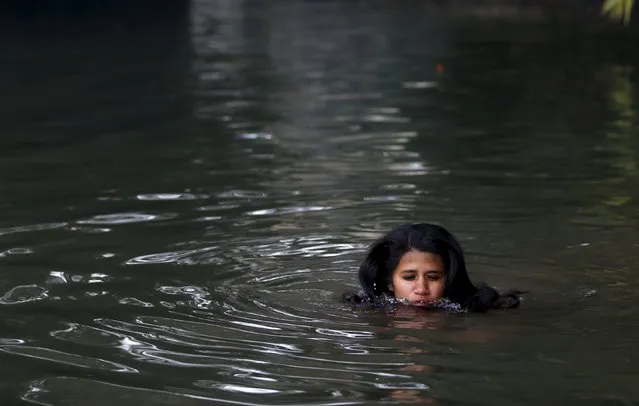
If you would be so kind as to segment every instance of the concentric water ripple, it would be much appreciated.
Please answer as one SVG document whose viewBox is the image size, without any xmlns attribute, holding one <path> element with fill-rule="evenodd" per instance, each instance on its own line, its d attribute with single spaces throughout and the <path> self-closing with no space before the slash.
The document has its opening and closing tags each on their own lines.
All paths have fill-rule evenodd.
<svg viewBox="0 0 639 406">
<path fill-rule="evenodd" d="M 273 2 L 193 0 L 188 11 L 173 5 L 86 15 L 79 9 L 57 19 L 3 16 L 7 54 L 0 67 L 4 94 L 0 213 L 0 403 L 47 405 L 325 405 L 420 404 L 472 405 L 553 404 L 635 404 L 639 398 L 636 365 L 637 220 L 636 60 L 627 50 L 544 40 L 537 35 L 564 35 L 546 27 L 492 26 L 482 33 L 483 22 L 441 18 L 445 7 L 427 2 L 401 2 L 388 7 L 360 2 Z M 397 304 L 383 309 L 354 308 L 340 299 L 345 290 L 358 289 L 357 270 L 370 244 L 397 224 L 424 220 L 447 226 L 461 241 L 473 281 L 529 291 L 520 310 L 468 314 L 451 305 L 440 312 Z M 462 6 L 480 14 L 482 4 Z M 36 35 L 44 26 L 50 36 Z"/>
</svg>

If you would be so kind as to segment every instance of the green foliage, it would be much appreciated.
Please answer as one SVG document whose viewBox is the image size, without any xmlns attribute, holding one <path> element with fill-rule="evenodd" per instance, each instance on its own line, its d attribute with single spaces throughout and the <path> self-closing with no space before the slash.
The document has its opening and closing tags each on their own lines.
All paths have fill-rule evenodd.
<svg viewBox="0 0 639 406">
<path fill-rule="evenodd" d="M 602 9 L 602 13 L 609 16 L 610 18 L 621 21 L 626 25 L 629 23 L 633 7 L 634 0 L 605 0 Z"/>
</svg>

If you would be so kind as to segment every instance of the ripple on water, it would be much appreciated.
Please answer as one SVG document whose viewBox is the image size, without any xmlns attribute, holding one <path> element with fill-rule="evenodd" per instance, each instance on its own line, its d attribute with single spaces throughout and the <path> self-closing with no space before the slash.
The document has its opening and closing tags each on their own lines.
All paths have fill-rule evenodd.
<svg viewBox="0 0 639 406">
<path fill-rule="evenodd" d="M 361 244 L 331 243 L 322 243 L 303 246 L 295 248 L 297 244 L 286 241 L 283 241 L 277 244 L 273 244 L 261 245 L 254 247 L 255 251 L 258 255 L 270 257 L 291 256 L 295 256 L 307 258 L 314 257 L 334 257 L 346 255 L 362 251 L 367 247 Z"/>
<path fill-rule="evenodd" d="M 399 225 L 407 222 L 406 218 L 391 218 L 387 217 L 383 219 L 377 219 L 361 222 L 361 223 L 350 227 L 351 233 L 354 237 L 365 238 L 371 240 L 379 238 L 383 234 Z"/>
<path fill-rule="evenodd" d="M 252 240 L 236 241 L 237 247 L 221 250 L 217 245 L 186 250 L 167 251 L 158 253 L 140 255 L 124 261 L 124 265 L 166 264 L 189 265 L 217 265 L 233 263 L 244 266 L 255 266 L 253 259 L 257 257 L 277 257 L 288 256 L 308 258 L 313 257 L 321 257 L 325 258 L 342 256 L 363 251 L 367 247 L 362 244 L 333 242 L 337 237 L 329 235 L 310 235 L 304 236 L 277 239 L 272 242 L 265 243 L 264 239 L 258 241 Z"/>
<path fill-rule="evenodd" d="M 368 114 L 361 119 L 365 122 L 376 123 L 393 123 L 391 124 L 400 123 L 409 123 L 411 118 L 404 117 L 388 114 Z"/>
<path fill-rule="evenodd" d="M 9 305 L 22 304 L 42 300 L 48 297 L 48 291 L 46 288 L 33 284 L 31 285 L 21 285 L 14 287 L 0 297 L 0 305 Z"/>
<path fill-rule="evenodd" d="M 415 196 L 409 195 L 411 196 L 391 195 L 383 195 L 381 196 L 368 196 L 363 198 L 364 201 L 371 202 L 411 202 L 415 200 Z"/>
<path fill-rule="evenodd" d="M 221 220 L 224 217 L 220 216 L 204 216 L 200 217 L 193 219 L 194 222 L 212 222 Z"/>
<path fill-rule="evenodd" d="M 0 235 L 5 235 L 17 233 L 27 232 L 31 232 L 57 229 L 66 227 L 69 224 L 65 222 L 53 222 L 51 223 L 46 223 L 30 225 L 13 227 L 5 228 L 0 229 Z"/>
<path fill-rule="evenodd" d="M 205 199 L 209 197 L 208 195 L 204 194 L 180 193 L 151 193 L 147 194 L 138 194 L 136 197 L 137 200 L 150 201 L 171 201 L 188 200 Z"/>
<path fill-rule="evenodd" d="M 50 377 L 32 382 L 29 388 L 21 397 L 25 401 L 41 405 L 66 404 L 76 404 L 78 399 L 84 399 L 85 404 L 100 405 L 110 405 L 118 401 L 124 401 L 128 404 L 155 404 L 199 406 L 207 406 L 218 402 L 227 403 L 222 399 L 184 393 L 177 393 L 173 391 L 148 389 L 141 387 L 119 385 L 85 378 L 67 377 Z M 229 404 L 237 404 L 237 402 L 229 402 Z"/>
<path fill-rule="evenodd" d="M 299 213 L 311 212 L 324 211 L 333 209 L 333 206 L 292 206 L 286 207 L 255 210 L 244 213 L 250 216 L 272 216 L 292 214 Z"/>
<path fill-rule="evenodd" d="M 177 217 L 177 214 L 173 213 L 168 213 L 156 214 L 131 212 L 132 213 L 105 214 L 103 215 L 98 215 L 85 219 L 77 220 L 77 224 L 106 225 L 114 225 L 147 222 L 173 219 Z"/>
<path fill-rule="evenodd" d="M 159 264 L 164 264 L 173 263 L 182 265 L 199 264 L 221 264 L 225 260 L 214 251 L 219 247 L 214 246 L 195 249 L 187 250 L 171 251 L 159 253 L 142 255 L 130 259 L 125 262 L 125 265 Z"/>
<path fill-rule="evenodd" d="M 324 234 L 313 234 L 309 235 L 303 235 L 287 238 L 279 238 L 271 242 L 265 241 L 247 241 L 244 248 L 237 249 L 241 252 L 246 251 L 254 256 L 267 257 L 278 257 L 287 256 L 302 257 L 306 258 L 311 257 L 336 257 L 360 252 L 366 248 L 363 244 L 355 243 L 344 243 L 335 241 L 343 241 L 344 237 Z M 280 275 L 284 276 L 285 272 Z"/>
<path fill-rule="evenodd" d="M 106 360 L 76 354 L 68 353 L 47 348 L 22 345 L 6 345 L 0 347 L 0 351 L 6 353 L 30 358 L 34 358 L 77 367 L 98 370 L 115 372 L 138 373 L 136 369 L 121 364 Z"/>
<path fill-rule="evenodd" d="M 286 394 L 288 395 L 305 393 L 305 391 L 292 389 L 280 390 L 268 388 L 263 388 L 229 384 L 218 381 L 201 380 L 193 383 L 196 386 L 212 389 L 219 389 L 225 391 L 237 393 L 242 393 L 258 395 Z M 262 376 L 262 377 L 253 377 L 250 372 L 242 374 L 242 371 L 234 375 L 237 376 L 244 375 L 244 377 L 251 377 L 257 380 L 266 381 L 276 383 L 277 379 Z"/>
<path fill-rule="evenodd" d="M 230 190 L 217 194 L 217 197 L 222 199 L 235 198 L 263 198 L 268 196 L 266 193 L 258 191 L 248 190 L 242 190 L 239 189 L 235 190 Z"/>
<path fill-rule="evenodd" d="M 417 188 L 417 185 L 410 183 L 393 183 L 391 184 L 386 184 L 381 186 L 382 189 L 391 190 L 412 190 Z"/>
<path fill-rule="evenodd" d="M 73 274 L 63 271 L 50 271 L 46 284 L 51 285 L 73 283 L 101 283 L 109 281 L 109 275 L 107 274 L 97 272 L 91 273 L 87 275 L 79 274 Z"/>
<path fill-rule="evenodd" d="M 101 328 L 75 323 L 66 322 L 64 328 L 49 332 L 51 336 L 59 340 L 69 342 L 85 345 L 115 347 L 127 336 Z"/>
<path fill-rule="evenodd" d="M 227 204 L 222 204 L 212 205 L 202 206 L 195 209 L 195 210 L 200 211 L 208 211 L 227 210 L 234 209 L 240 207 L 240 205 L 239 204 L 231 203 Z"/>
<path fill-rule="evenodd" d="M 34 250 L 30 248 L 22 247 L 17 247 L 15 248 L 11 248 L 4 251 L 0 252 L 0 258 L 13 255 L 24 255 L 33 254 Z"/>
<path fill-rule="evenodd" d="M 118 300 L 118 303 L 124 305 L 128 305 L 142 307 L 151 308 L 155 306 L 153 304 L 149 302 L 143 301 L 139 299 L 131 297 L 126 297 Z"/>
<path fill-rule="evenodd" d="M 25 344 L 25 340 L 12 338 L 4 338 L 0 337 L 0 346 L 16 345 L 20 345 Z"/>
<path fill-rule="evenodd" d="M 426 165 L 420 161 L 415 161 L 413 162 L 395 163 L 388 165 L 389 170 L 396 172 L 397 175 L 409 176 L 424 175 L 431 173 L 436 169 Z"/>
<path fill-rule="evenodd" d="M 433 81 L 407 81 L 402 83 L 402 86 L 407 89 L 427 89 L 436 88 L 437 86 L 437 82 Z"/>
<path fill-rule="evenodd" d="M 243 133 L 236 136 L 238 139 L 253 140 L 272 140 L 273 138 L 273 134 L 267 133 Z"/>
<path fill-rule="evenodd" d="M 174 307 L 170 313 L 146 315 L 145 303 L 131 297 L 124 303 L 137 305 L 140 313 L 127 321 L 114 318 L 100 318 L 92 320 L 89 325 L 73 322 L 64 323 L 62 327 L 50 332 L 51 337 L 70 344 L 108 348 L 127 356 L 114 358 L 119 362 L 95 357 L 86 357 L 47 348 L 20 346 L 14 341 L 0 341 L 0 351 L 86 369 L 116 372 L 145 372 L 146 366 L 180 368 L 181 374 L 163 374 L 164 385 L 171 386 L 174 401 L 189 405 L 190 399 L 214 399 L 217 403 L 272 404 L 299 401 L 302 394 L 306 405 L 314 399 L 320 404 L 331 404 L 327 400 L 338 399 L 342 402 L 361 402 L 373 390 L 387 391 L 396 389 L 427 390 L 429 385 L 415 381 L 410 374 L 401 373 L 398 369 L 410 364 L 405 354 L 393 346 L 383 347 L 375 340 L 378 334 L 366 323 L 354 319 L 350 313 L 341 320 L 322 309 L 317 309 L 318 317 L 305 317 L 299 307 L 281 306 L 275 298 L 252 289 L 243 294 L 227 291 L 222 294 L 201 286 L 184 284 L 157 286 L 157 294 L 176 297 L 166 302 L 178 306 L 182 296 L 191 298 L 188 308 Z M 33 383 L 32 388 L 24 394 L 24 399 L 34 402 L 63 402 L 69 392 L 80 391 L 92 404 L 108 394 L 98 394 L 99 390 L 114 391 L 107 396 L 111 401 L 124 394 L 122 390 L 130 390 L 133 395 L 126 394 L 128 400 L 139 391 L 144 394 L 146 404 L 156 391 L 135 387 L 135 381 L 126 389 L 112 383 L 49 377 Z M 134 360 L 136 370 L 123 364 L 122 358 Z M 59 272 L 54 276 L 69 281 L 69 274 Z M 326 240 L 327 236 L 315 236 L 306 241 Z M 91 389 L 71 387 L 66 385 L 89 385 Z M 267 400 L 254 395 L 273 396 Z"/>
<path fill-rule="evenodd" d="M 147 388 L 131 384 L 123 385 L 85 378 L 69 377 L 49 377 L 33 382 L 21 397 L 25 401 L 41 405 L 62 404 L 76 404 L 78 399 L 83 399 L 87 404 L 98 405 L 111 405 L 115 402 L 123 401 L 127 404 L 161 405 L 209 406 L 213 404 L 259 406 L 281 404 L 281 398 L 264 397 L 270 395 L 294 395 L 305 394 L 303 402 L 294 403 L 310 406 L 335 406 L 363 404 L 364 398 L 363 393 L 342 388 L 325 389 L 317 388 L 312 393 L 308 390 L 290 389 L 283 390 L 273 389 L 274 393 L 268 389 L 250 386 L 245 382 L 238 384 L 222 383 L 218 381 L 201 379 L 193 381 L 192 388 L 171 388 L 171 390 Z M 240 372 L 236 375 L 246 375 Z"/>
<path fill-rule="evenodd" d="M 107 233 L 111 231 L 111 229 L 110 228 L 100 227 L 86 227 L 82 226 L 80 227 L 76 226 L 72 226 L 68 228 L 70 231 L 79 232 L 89 234 L 96 234 Z"/>
<path fill-rule="evenodd" d="M 240 367 L 250 367 L 255 364 L 276 366 L 279 373 L 290 376 L 306 373 L 311 376 L 316 369 L 330 371 L 336 381 L 348 379 L 349 371 L 364 375 L 391 377 L 405 383 L 409 375 L 378 371 L 374 367 L 394 368 L 406 365 L 406 355 L 391 348 L 381 352 L 370 346 L 362 359 L 362 352 L 343 352 L 341 340 L 374 339 L 375 333 L 365 330 L 330 328 L 319 328 L 312 322 L 306 321 L 284 322 L 280 320 L 266 320 L 249 319 L 255 322 L 245 322 L 240 319 L 244 313 L 234 314 L 228 319 L 213 317 L 206 322 L 174 318 L 138 316 L 134 323 L 99 318 L 96 322 L 127 337 L 126 342 L 122 341 L 119 348 L 133 355 L 135 359 L 155 364 L 162 364 L 186 367 L 220 369 L 232 365 Z M 325 355 L 334 351 L 338 347 L 341 354 L 338 359 Z M 171 351 L 165 347 L 171 343 Z M 393 354 L 397 357 L 394 361 Z"/>
</svg>

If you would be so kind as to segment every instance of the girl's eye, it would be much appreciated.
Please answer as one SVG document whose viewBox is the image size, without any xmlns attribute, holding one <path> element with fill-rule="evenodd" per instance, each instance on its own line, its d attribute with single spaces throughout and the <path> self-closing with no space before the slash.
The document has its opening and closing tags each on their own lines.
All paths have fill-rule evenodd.
<svg viewBox="0 0 639 406">
<path fill-rule="evenodd" d="M 403 279 L 409 281 L 411 281 L 415 279 L 415 276 L 413 275 L 407 275 L 409 276 L 404 276 Z"/>
<path fill-rule="evenodd" d="M 441 279 L 441 276 L 439 275 L 428 275 L 427 278 L 429 281 L 437 281 Z"/>
</svg>

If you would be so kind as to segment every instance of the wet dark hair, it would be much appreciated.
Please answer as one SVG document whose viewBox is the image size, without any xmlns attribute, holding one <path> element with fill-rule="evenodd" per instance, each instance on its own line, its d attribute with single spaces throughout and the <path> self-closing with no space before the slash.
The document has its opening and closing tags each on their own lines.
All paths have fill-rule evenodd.
<svg viewBox="0 0 639 406">
<path fill-rule="evenodd" d="M 514 290 L 501 294 L 496 289 L 484 284 L 476 287 L 471 281 L 467 272 L 462 247 L 452 234 L 442 227 L 437 225 L 425 223 L 404 224 L 395 228 L 372 244 L 365 259 L 359 269 L 359 280 L 364 293 L 360 294 L 346 293 L 343 298 L 350 302 L 360 303 L 367 302 L 371 303 L 384 298 L 394 297 L 390 288 L 392 281 L 392 275 L 404 254 L 412 250 L 437 254 L 442 258 L 446 272 L 445 279 L 445 287 L 443 297 L 469 311 L 481 312 L 496 308 L 510 308 L 517 307 L 520 303 L 519 291 Z"/>
</svg>

